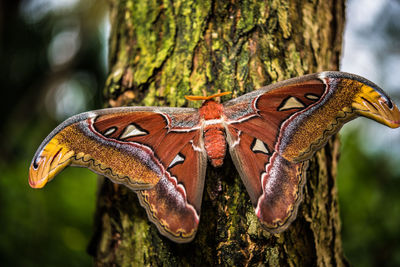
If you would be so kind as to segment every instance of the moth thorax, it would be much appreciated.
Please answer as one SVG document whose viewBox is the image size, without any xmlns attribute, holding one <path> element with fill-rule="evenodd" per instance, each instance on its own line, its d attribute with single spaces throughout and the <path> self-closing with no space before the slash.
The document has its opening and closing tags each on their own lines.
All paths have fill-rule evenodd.
<svg viewBox="0 0 400 267">
<path fill-rule="evenodd" d="M 214 167 L 218 167 L 222 165 L 226 152 L 226 141 L 225 132 L 223 128 L 219 125 L 211 125 L 206 128 L 204 132 L 204 144 L 207 155 L 211 163 Z"/>
</svg>

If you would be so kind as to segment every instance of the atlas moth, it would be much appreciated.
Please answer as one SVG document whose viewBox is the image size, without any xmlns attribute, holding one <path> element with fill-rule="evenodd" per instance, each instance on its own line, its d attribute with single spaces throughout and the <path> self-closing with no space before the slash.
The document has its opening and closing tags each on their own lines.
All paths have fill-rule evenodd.
<svg viewBox="0 0 400 267">
<path fill-rule="evenodd" d="M 69 165 L 84 166 L 116 183 L 125 185 L 136 193 L 149 218 L 157 227 L 160 233 L 176 242 L 190 242 L 195 236 L 198 227 L 207 162 L 216 167 L 222 166 L 227 149 L 244 184 L 261 225 L 272 234 L 284 231 L 295 218 L 302 195 L 308 161 L 316 151 L 326 144 L 327 140 L 341 128 L 343 124 L 359 116 L 364 116 L 393 128 L 400 127 L 400 113 L 398 108 L 378 86 L 362 77 L 347 73 L 330 71 L 313 74 L 287 80 L 264 87 L 221 104 L 212 99 L 225 93 L 204 97 L 187 96 L 187 100 L 203 100 L 201 108 L 147 107 L 129 107 L 111 108 L 86 112 L 69 118 L 52 131 L 41 144 L 33 158 L 29 171 L 29 182 L 32 188 L 41 188 L 59 172 Z"/>
</svg>

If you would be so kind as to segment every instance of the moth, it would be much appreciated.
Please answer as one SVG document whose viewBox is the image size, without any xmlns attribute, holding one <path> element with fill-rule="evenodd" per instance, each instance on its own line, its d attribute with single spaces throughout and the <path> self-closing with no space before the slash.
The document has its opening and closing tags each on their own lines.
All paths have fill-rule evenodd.
<svg viewBox="0 0 400 267">
<path fill-rule="evenodd" d="M 29 184 L 34 188 L 41 188 L 59 172 L 69 165 L 82 166 L 107 177 L 113 182 L 127 186 L 136 193 L 149 218 L 157 227 L 160 233 L 176 242 L 190 242 L 195 236 L 198 227 L 205 175 L 208 160 L 215 167 L 222 166 L 227 149 L 246 188 L 261 225 L 272 233 L 282 232 L 289 226 L 296 216 L 306 178 L 308 161 L 316 151 L 326 144 L 327 140 L 341 128 L 343 124 L 359 116 L 366 117 L 393 128 L 400 127 L 400 113 L 398 108 L 378 86 L 362 77 L 347 73 L 331 71 L 313 74 L 291 79 L 264 87 L 221 104 L 213 99 L 226 93 L 205 97 L 187 96 L 188 100 L 204 100 L 201 108 L 145 107 L 130 107 L 112 108 L 86 112 L 69 118 L 52 131 L 41 144 L 33 158 L 29 171 Z"/>
</svg>

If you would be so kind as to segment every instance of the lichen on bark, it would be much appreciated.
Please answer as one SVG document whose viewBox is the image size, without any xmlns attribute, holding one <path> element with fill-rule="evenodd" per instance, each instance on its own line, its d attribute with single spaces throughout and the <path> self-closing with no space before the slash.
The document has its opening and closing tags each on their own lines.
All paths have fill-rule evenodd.
<svg viewBox="0 0 400 267">
<path fill-rule="evenodd" d="M 235 97 L 276 81 L 318 71 L 338 68 L 344 20 L 344 0 L 338 1 L 275 0 L 265 1 L 193 1 L 189 0 L 171 1 L 110 0 L 111 28 L 109 61 L 110 71 L 105 89 L 105 96 L 108 106 L 127 105 L 141 105 L 196 106 L 200 103 L 188 103 L 183 96 L 189 94 L 201 95 L 214 93 L 218 91 L 232 91 Z M 149 222 L 134 193 L 124 187 L 111 184 L 107 180 L 101 185 L 96 216 L 97 228 L 90 247 L 97 265 L 200 266 L 205 265 L 244 266 L 311 266 L 347 265 L 342 253 L 335 176 L 335 172 L 338 150 L 338 140 L 334 139 L 311 160 L 305 192 L 305 199 L 299 208 L 298 217 L 285 233 L 273 235 L 263 230 L 258 221 L 244 187 L 228 155 L 222 168 L 214 169 L 210 166 L 207 171 L 199 229 L 195 240 L 189 244 L 175 244 L 159 234 L 155 226 Z"/>
</svg>

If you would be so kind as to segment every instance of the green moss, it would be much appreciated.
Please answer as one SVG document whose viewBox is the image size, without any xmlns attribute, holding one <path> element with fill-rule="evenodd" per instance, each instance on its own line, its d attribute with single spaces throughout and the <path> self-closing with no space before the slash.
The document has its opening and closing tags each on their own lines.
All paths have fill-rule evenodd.
<svg viewBox="0 0 400 267">
<path fill-rule="evenodd" d="M 121 80 L 124 73 L 124 69 L 123 69 L 122 65 L 115 65 L 115 66 L 112 71 L 108 76 L 106 83 L 105 89 L 107 93 L 105 94 L 109 95 L 108 94 L 112 95 L 114 94 L 121 88 L 120 83 Z"/>
<path fill-rule="evenodd" d="M 156 1 L 144 1 L 138 0 L 133 2 L 131 11 L 134 15 L 132 17 L 132 21 L 134 32 L 135 43 L 133 48 L 136 53 L 140 54 L 140 58 L 133 57 L 131 60 L 132 64 L 136 65 L 134 76 L 134 81 L 138 84 L 146 83 L 150 77 L 154 74 L 155 69 L 159 68 L 166 59 L 174 47 L 174 40 L 176 32 L 176 24 L 173 15 L 172 7 L 167 0 L 161 5 Z"/>
<path fill-rule="evenodd" d="M 280 261 L 280 253 L 278 248 L 276 247 L 271 247 L 266 249 L 265 258 L 265 262 L 267 266 L 281 266 Z"/>
<path fill-rule="evenodd" d="M 194 51 L 200 40 L 206 24 L 206 19 L 210 11 L 210 2 L 206 1 L 200 1 L 199 3 L 190 1 L 186 1 L 182 2 L 178 2 L 175 6 L 175 12 L 181 14 L 175 19 L 178 26 L 179 25 L 176 31 L 176 35 L 174 47 L 174 51 L 163 66 L 163 73 L 160 82 L 160 86 L 164 89 L 163 93 L 167 98 L 167 102 L 173 106 L 182 106 L 185 102 L 184 96 L 190 93 L 190 77 L 192 72 L 193 58 Z"/>
<path fill-rule="evenodd" d="M 299 76 L 303 75 L 304 73 L 304 67 L 302 64 L 300 54 L 296 49 L 296 47 L 294 43 L 292 43 L 288 45 L 287 49 L 288 55 L 285 59 L 285 61 L 287 68 L 287 72 L 293 73 L 298 75 Z"/>
<path fill-rule="evenodd" d="M 290 37 L 291 33 L 291 28 L 292 28 L 290 20 L 288 19 L 289 15 L 289 7 L 288 2 L 284 1 L 280 1 L 282 2 L 277 6 L 277 13 L 278 17 L 279 25 L 283 33 L 283 38 L 287 39 L 288 38 Z"/>
</svg>

